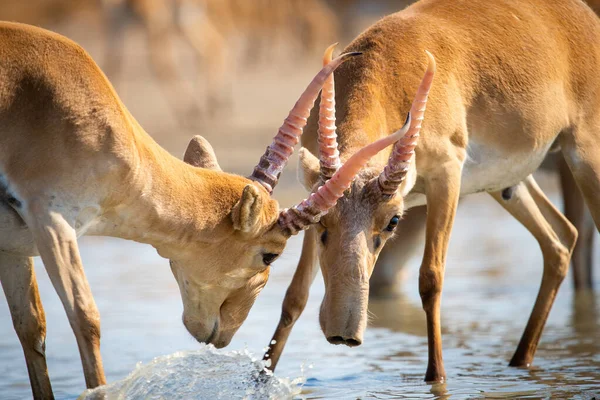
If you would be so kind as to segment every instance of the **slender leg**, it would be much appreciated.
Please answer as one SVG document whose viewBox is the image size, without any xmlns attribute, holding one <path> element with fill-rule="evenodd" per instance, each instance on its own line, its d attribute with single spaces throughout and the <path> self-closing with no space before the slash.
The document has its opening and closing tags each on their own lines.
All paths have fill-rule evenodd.
<svg viewBox="0 0 600 400">
<path fill-rule="evenodd" d="M 191 88 L 185 83 L 177 66 L 174 46 L 176 34 L 172 4 L 165 0 L 149 2 L 145 7 L 140 7 L 139 14 L 142 19 L 147 36 L 149 49 L 150 64 L 161 88 L 167 100 L 181 123 L 185 124 L 195 120 L 201 112 L 201 108 L 198 103 Z"/>
<path fill-rule="evenodd" d="M 279 323 L 273 336 L 269 346 L 270 350 L 264 355 L 263 360 L 272 360 L 269 369 L 274 371 L 293 327 L 295 323 L 305 308 L 308 298 L 309 290 L 318 270 L 317 266 L 316 239 L 317 241 L 316 229 L 313 227 L 306 231 L 304 238 L 301 257 L 291 283 L 286 293 L 282 307 L 282 311 Z"/>
<path fill-rule="evenodd" d="M 559 288 L 568 271 L 571 254 L 575 246 L 577 238 L 577 232 L 573 225 L 562 215 L 546 197 L 532 177 L 530 176 L 517 186 L 509 200 L 504 200 L 500 192 L 491 193 L 492 197 L 529 230 L 539 243 L 544 259 L 543 278 L 533 310 L 516 351 L 510 362 L 510 366 L 530 366 L 540 339 L 541 334 Z"/>
<path fill-rule="evenodd" d="M 34 399 L 54 399 L 48 373 L 45 352 L 46 322 L 45 315 L 40 298 L 32 258 L 8 254 L 0 251 L 0 278 L 7 300 L 13 321 L 13 325 L 21 343 L 25 357 Z"/>
<path fill-rule="evenodd" d="M 419 277 L 419 290 L 423 307 L 426 313 L 428 340 L 428 365 L 424 381 L 433 382 L 440 382 L 445 380 L 445 370 L 443 364 L 440 309 L 446 257 L 448 245 L 460 194 L 461 168 L 460 164 L 455 162 L 448 162 L 440 166 L 439 172 L 433 177 L 429 177 L 426 182 L 427 216 L 425 249 Z"/>
<path fill-rule="evenodd" d="M 27 223 L 31 230 L 36 244 L 51 281 L 64 306 L 68 318 L 76 338 L 82 362 L 87 388 L 93 388 L 106 383 L 100 352 L 100 320 L 98 311 L 82 266 L 76 239 L 76 233 L 60 214 L 50 213 L 32 204 L 29 215 L 33 215 Z"/>
<path fill-rule="evenodd" d="M 229 84 L 229 80 L 232 73 L 232 64 L 229 59 L 229 51 L 228 44 L 216 25 L 205 15 L 200 11 L 195 19 L 179 23 L 180 30 L 185 41 L 195 54 L 197 64 L 204 67 L 202 73 L 196 74 L 196 78 L 203 78 L 207 102 L 206 107 L 209 113 L 213 115 L 220 110 L 231 108 L 232 102 L 232 88 Z"/>
<path fill-rule="evenodd" d="M 562 193 L 564 201 L 564 213 L 568 220 L 575 225 L 579 234 L 576 246 L 572 256 L 572 271 L 574 287 L 576 291 L 588 289 L 592 289 L 593 249 L 593 242 L 595 230 L 594 222 L 590 213 L 586 206 L 582 195 L 564 159 L 561 155 L 559 162 L 559 169 Z"/>
<path fill-rule="evenodd" d="M 125 38 L 124 35 L 126 26 L 128 22 L 128 13 L 125 1 L 115 3 L 103 3 L 103 14 L 105 29 L 106 44 L 105 45 L 105 56 L 103 70 L 113 83 L 120 81 L 123 63 L 123 58 Z"/>
</svg>

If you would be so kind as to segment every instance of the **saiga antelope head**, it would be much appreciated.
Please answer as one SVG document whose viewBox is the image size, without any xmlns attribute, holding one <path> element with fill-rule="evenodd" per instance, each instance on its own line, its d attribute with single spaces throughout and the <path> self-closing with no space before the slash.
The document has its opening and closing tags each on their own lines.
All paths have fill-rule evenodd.
<svg viewBox="0 0 600 400">
<path fill-rule="evenodd" d="M 414 161 L 414 153 L 424 115 L 428 93 L 432 83 L 435 70 L 435 59 L 428 53 L 429 65 L 419 87 L 408 117 L 403 127 L 396 133 L 400 138 L 396 143 L 385 168 L 368 167 L 361 171 L 340 200 L 320 220 L 316 227 L 318 234 L 318 255 L 326 289 L 320 312 L 320 325 L 329 343 L 356 346 L 361 345 L 366 325 L 369 288 L 369 280 L 379 253 L 385 243 L 392 237 L 404 211 L 404 198 L 415 183 L 416 176 L 415 169 L 409 167 Z M 307 190 L 313 191 L 332 176 L 342 166 L 337 149 L 334 108 L 334 84 L 332 75 L 325 84 L 322 92 L 318 125 L 320 161 L 305 148 L 300 149 L 301 180 Z M 332 59 L 327 54 L 325 62 Z"/>
<path fill-rule="evenodd" d="M 210 237 L 197 243 L 193 248 L 159 249 L 160 253 L 171 260 L 171 268 L 180 288 L 184 306 L 183 321 L 187 329 L 198 341 L 211 343 L 218 347 L 225 347 L 245 319 L 258 294 L 267 282 L 271 263 L 282 253 L 288 238 L 315 223 L 333 206 L 349 186 L 357 173 L 372 156 L 399 139 L 398 135 L 385 138 L 362 149 L 353 156 L 334 175 L 309 197 L 291 209 L 281 210 L 271 194 L 302 132 L 313 104 L 327 78 L 345 59 L 360 53 L 349 53 L 338 57 L 320 71 L 296 103 L 250 177 L 246 178 L 222 173 L 210 144 L 200 137 L 193 138 L 187 150 L 184 160 L 192 165 L 214 170 L 213 181 L 222 181 L 207 188 L 218 205 L 216 215 L 206 216 L 211 222 Z"/>
</svg>

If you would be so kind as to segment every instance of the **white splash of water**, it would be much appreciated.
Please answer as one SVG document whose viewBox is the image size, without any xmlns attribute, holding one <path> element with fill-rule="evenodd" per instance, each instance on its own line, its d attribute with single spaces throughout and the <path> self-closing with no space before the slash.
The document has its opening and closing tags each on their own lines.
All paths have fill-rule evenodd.
<svg viewBox="0 0 600 400">
<path fill-rule="evenodd" d="M 178 352 L 171 355 L 157 357 L 147 364 L 138 363 L 134 371 L 122 380 L 84 392 L 77 400 L 89 400 L 104 399 L 108 400 L 161 399 L 183 398 L 188 399 L 240 399 L 247 400 L 270 399 L 290 399 L 299 394 L 307 378 L 303 376 L 293 379 L 275 377 L 270 371 L 265 370 L 265 362 L 256 359 L 247 349 L 240 351 L 228 351 L 218 350 L 211 345 L 203 345 L 200 350 L 187 352 Z"/>
</svg>

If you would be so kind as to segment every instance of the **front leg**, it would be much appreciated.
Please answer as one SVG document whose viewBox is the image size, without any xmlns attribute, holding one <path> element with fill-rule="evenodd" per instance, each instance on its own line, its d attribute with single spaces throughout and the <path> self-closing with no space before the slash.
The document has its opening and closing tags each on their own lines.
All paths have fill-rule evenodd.
<svg viewBox="0 0 600 400">
<path fill-rule="evenodd" d="M 13 322 L 14 328 L 21 343 L 25 358 L 34 399 L 50 399 L 54 398 L 48 373 L 45 352 L 46 324 L 45 315 L 39 294 L 33 263 L 33 257 L 19 256 L 0 251 L 0 280 L 6 296 Z"/>
<path fill-rule="evenodd" d="M 447 162 L 434 175 L 426 179 L 427 218 L 426 229 L 426 240 L 424 254 L 419 276 L 419 291 L 426 314 L 428 339 L 428 365 L 424 381 L 431 382 L 443 382 L 446 376 L 443 363 L 440 312 L 441 298 L 447 249 L 460 194 L 461 172 L 461 166 L 459 162 Z"/>
<path fill-rule="evenodd" d="M 76 338 L 83 366 L 87 388 L 93 388 L 106 383 L 100 352 L 100 322 L 99 313 L 93 298 L 92 293 L 85 275 L 78 250 L 76 234 L 74 230 L 60 214 L 50 212 L 32 204 L 29 211 L 26 221 L 32 232 L 38 250 L 51 281 L 62 303 Z"/>
<path fill-rule="evenodd" d="M 279 323 L 269 345 L 269 349 L 262 359 L 271 361 L 268 368 L 272 371 L 274 371 L 293 327 L 295 323 L 305 308 L 308 298 L 309 290 L 318 270 L 316 260 L 317 255 L 316 250 L 316 227 L 311 227 L 306 232 L 304 237 L 302 251 L 300 260 L 284 299 L 282 307 L 282 311 Z"/>
</svg>

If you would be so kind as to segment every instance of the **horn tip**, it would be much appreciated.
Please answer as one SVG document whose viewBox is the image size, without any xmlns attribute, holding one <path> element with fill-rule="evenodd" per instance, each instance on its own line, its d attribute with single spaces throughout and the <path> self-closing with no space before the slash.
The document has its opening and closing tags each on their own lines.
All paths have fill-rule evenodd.
<svg viewBox="0 0 600 400">
<path fill-rule="evenodd" d="M 324 66 L 328 64 L 328 63 L 332 61 L 332 58 L 333 52 L 335 48 L 338 44 L 340 42 L 336 42 L 329 46 L 325 51 L 323 58 L 323 64 Z"/>
<path fill-rule="evenodd" d="M 428 58 L 428 72 L 435 72 L 436 68 L 436 62 L 434 57 L 432 53 L 427 50 L 425 50 L 425 52 Z"/>
</svg>

